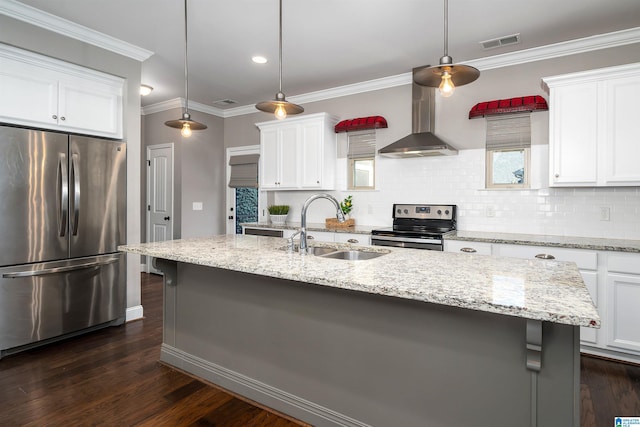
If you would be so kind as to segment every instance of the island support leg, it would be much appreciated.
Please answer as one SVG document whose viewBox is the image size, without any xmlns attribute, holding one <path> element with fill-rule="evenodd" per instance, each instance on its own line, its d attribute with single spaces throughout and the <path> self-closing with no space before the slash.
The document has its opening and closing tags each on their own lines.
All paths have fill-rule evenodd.
<svg viewBox="0 0 640 427">
<path fill-rule="evenodd" d="M 526 366 L 531 372 L 531 427 L 537 427 L 537 415 L 538 375 L 542 367 L 541 357 L 542 359 L 542 322 L 534 320 L 527 320 L 526 329 L 526 341 L 527 357 Z"/>
<path fill-rule="evenodd" d="M 167 344 L 173 346 L 176 344 L 176 318 L 177 290 L 176 288 L 178 279 L 177 266 L 177 262 L 165 259 L 153 258 L 153 266 L 157 269 L 163 272 L 163 279 L 164 283 L 163 290 L 163 309 L 164 313 L 163 336 L 163 345 Z"/>
</svg>

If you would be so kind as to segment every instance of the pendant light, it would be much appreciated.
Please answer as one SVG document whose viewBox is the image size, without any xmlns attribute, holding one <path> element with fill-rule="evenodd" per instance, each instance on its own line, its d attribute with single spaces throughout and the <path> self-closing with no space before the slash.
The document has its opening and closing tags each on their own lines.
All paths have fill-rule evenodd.
<svg viewBox="0 0 640 427">
<path fill-rule="evenodd" d="M 443 97 L 448 97 L 452 95 L 456 86 L 461 86 L 475 81 L 480 76 L 480 71 L 473 67 L 465 65 L 454 65 L 452 57 L 448 55 L 448 0 L 444 0 L 444 56 L 440 58 L 439 65 L 431 67 L 426 67 L 414 73 L 414 81 L 419 85 L 431 87 L 438 87 L 440 92 Z"/>
<path fill-rule="evenodd" d="M 174 128 L 181 129 L 181 133 L 184 138 L 191 136 L 193 130 L 203 130 L 207 128 L 207 126 L 191 119 L 188 107 L 189 98 L 188 93 L 188 54 L 187 49 L 188 45 L 187 17 L 187 0 L 185 0 L 184 6 L 185 34 L 185 45 L 184 66 L 185 74 L 184 72 L 185 90 L 185 109 L 180 119 L 167 121 L 166 120 L 165 125 Z"/>
<path fill-rule="evenodd" d="M 303 112 L 304 108 L 298 105 L 286 101 L 285 95 L 282 91 L 282 0 L 279 0 L 279 91 L 275 94 L 275 100 L 259 102 L 255 106 L 258 110 L 269 113 L 274 113 L 276 118 L 280 120 L 284 119 L 289 114 L 299 114 Z"/>
</svg>

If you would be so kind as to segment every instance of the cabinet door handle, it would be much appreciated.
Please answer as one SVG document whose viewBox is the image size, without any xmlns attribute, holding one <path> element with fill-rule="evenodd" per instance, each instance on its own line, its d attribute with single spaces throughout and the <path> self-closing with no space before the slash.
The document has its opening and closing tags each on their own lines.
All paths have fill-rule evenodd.
<svg viewBox="0 0 640 427">
<path fill-rule="evenodd" d="M 350 243 L 359 243 L 359 240 L 358 239 L 350 238 L 352 239 L 348 239 L 347 242 Z"/>
<path fill-rule="evenodd" d="M 58 116 L 54 114 L 53 116 L 52 114 L 52 118 L 55 120 L 57 120 Z"/>
<path fill-rule="evenodd" d="M 311 240 L 315 239 L 314 236 L 310 235 L 309 236 L 308 234 L 307 239 L 311 239 Z"/>
<path fill-rule="evenodd" d="M 460 249 L 461 252 L 470 253 L 476 253 L 477 251 L 476 249 L 469 247 L 464 247 Z"/>
<path fill-rule="evenodd" d="M 559 178 L 559 174 L 557 172 L 555 175 L 555 178 Z"/>
<path fill-rule="evenodd" d="M 63 115 L 60 119 L 63 121 L 67 120 L 66 119 Z"/>
<path fill-rule="evenodd" d="M 535 255 L 535 258 L 539 259 L 550 260 L 554 260 L 555 258 L 556 257 L 550 254 L 546 254 L 542 253 L 543 254 L 539 254 Z"/>
</svg>

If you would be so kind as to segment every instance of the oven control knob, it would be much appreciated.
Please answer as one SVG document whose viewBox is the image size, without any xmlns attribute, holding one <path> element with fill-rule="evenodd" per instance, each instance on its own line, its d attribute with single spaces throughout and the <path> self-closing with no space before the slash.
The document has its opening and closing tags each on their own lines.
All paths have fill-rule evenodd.
<svg viewBox="0 0 640 427">
<path fill-rule="evenodd" d="M 449 215 L 450 211 L 449 213 L 449 210 L 445 210 L 445 215 Z"/>
<path fill-rule="evenodd" d="M 401 209 L 397 209 L 397 213 L 400 214 L 401 214 L 402 210 Z"/>
<path fill-rule="evenodd" d="M 404 209 L 404 214 L 408 214 L 408 209 Z"/>
<path fill-rule="evenodd" d="M 438 210 L 437 213 L 438 215 L 442 215 L 442 210 Z"/>
</svg>

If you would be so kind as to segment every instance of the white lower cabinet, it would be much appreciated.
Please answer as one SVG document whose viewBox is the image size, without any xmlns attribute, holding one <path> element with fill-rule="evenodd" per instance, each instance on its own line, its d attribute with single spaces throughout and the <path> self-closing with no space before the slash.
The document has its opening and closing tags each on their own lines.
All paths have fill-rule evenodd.
<svg viewBox="0 0 640 427">
<path fill-rule="evenodd" d="M 307 233 L 309 241 L 327 242 L 350 243 L 356 245 L 370 245 L 371 239 L 370 234 L 351 233 L 333 232 L 309 231 Z M 285 229 L 283 232 L 283 237 L 288 238 L 299 230 Z"/>
<path fill-rule="evenodd" d="M 307 231 L 307 238 L 308 240 L 325 242 L 333 242 L 335 241 L 334 232 L 309 231 Z"/>
<path fill-rule="evenodd" d="M 445 250 L 449 252 L 469 252 L 463 248 L 473 249 L 479 254 L 492 254 L 496 256 L 530 259 L 536 258 L 575 262 L 601 318 L 601 329 L 584 327 L 580 328 L 581 351 L 611 358 L 640 363 L 640 253 L 630 253 L 554 247 L 507 244 L 492 244 L 481 242 L 445 240 Z"/>
<path fill-rule="evenodd" d="M 630 350 L 640 355 L 640 255 L 636 254 L 613 253 L 609 256 L 606 280 L 606 346 L 616 350 Z"/>
<path fill-rule="evenodd" d="M 475 253 L 482 255 L 492 255 L 492 243 L 476 242 L 465 241 L 447 240 L 445 238 L 444 245 L 444 251 L 449 252 Z"/>
<path fill-rule="evenodd" d="M 586 250 L 538 246 L 498 244 L 492 246 L 494 255 L 527 259 L 554 259 L 560 261 L 576 262 L 582 277 L 594 303 L 602 318 L 602 311 L 598 306 L 598 252 Z M 580 339 L 583 344 L 592 345 L 597 344 L 598 334 L 598 330 L 593 328 L 580 327 Z"/>
<path fill-rule="evenodd" d="M 357 245 L 371 245 L 371 236 L 367 234 L 344 233 L 340 232 L 336 232 L 334 238 L 335 236 L 335 242 L 346 243 Z"/>
</svg>

